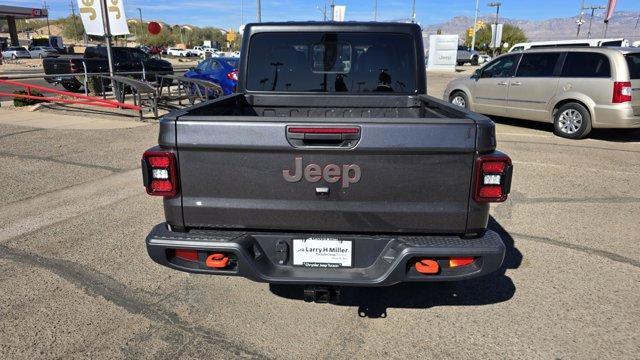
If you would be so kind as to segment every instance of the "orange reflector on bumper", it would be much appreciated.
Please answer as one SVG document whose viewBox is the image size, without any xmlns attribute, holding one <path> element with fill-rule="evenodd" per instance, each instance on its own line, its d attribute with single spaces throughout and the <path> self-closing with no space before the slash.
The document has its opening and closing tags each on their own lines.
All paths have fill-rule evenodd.
<svg viewBox="0 0 640 360">
<path fill-rule="evenodd" d="M 223 268 L 227 266 L 229 262 L 229 257 L 222 253 L 215 253 L 208 256 L 205 263 L 207 267 L 216 268 Z"/>
<path fill-rule="evenodd" d="M 458 267 L 468 265 L 474 262 L 474 258 L 472 257 L 456 257 L 454 258 L 450 258 L 449 263 L 449 267 L 453 267 L 451 268 Z"/>
<path fill-rule="evenodd" d="M 416 261 L 415 267 L 418 272 L 424 274 L 435 274 L 439 272 L 439 266 L 437 262 L 437 261 L 429 259 L 423 259 L 417 262 Z"/>
</svg>

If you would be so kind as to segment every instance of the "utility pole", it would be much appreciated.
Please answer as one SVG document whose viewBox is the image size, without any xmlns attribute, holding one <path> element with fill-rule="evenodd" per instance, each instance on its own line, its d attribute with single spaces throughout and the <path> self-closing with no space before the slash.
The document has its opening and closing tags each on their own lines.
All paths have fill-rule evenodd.
<svg viewBox="0 0 640 360">
<path fill-rule="evenodd" d="M 602 10 L 607 8 L 603 6 L 587 6 L 582 9 L 590 9 L 591 11 L 590 19 L 589 23 L 589 27 L 587 37 L 590 39 L 592 35 L 591 32 L 593 19 L 594 17 L 595 10 Z"/>
<path fill-rule="evenodd" d="M 412 5 L 412 23 L 415 23 L 416 21 L 416 0 L 413 0 Z"/>
<path fill-rule="evenodd" d="M 373 18 L 374 21 L 377 21 L 377 0 L 374 0 Z"/>
<path fill-rule="evenodd" d="M 70 3 L 72 14 L 73 23 L 74 29 L 74 38 L 77 43 L 79 41 L 77 27 L 75 11 L 75 5 L 73 0 L 71 0 Z"/>
<path fill-rule="evenodd" d="M 144 27 L 143 23 L 142 12 L 141 8 L 137 8 L 138 12 L 139 12 L 140 30 L 139 38 L 137 39 L 139 45 L 142 45 L 142 39 L 144 32 Z"/>
<path fill-rule="evenodd" d="M 257 0 L 257 22 L 261 23 L 261 0 Z"/>
<path fill-rule="evenodd" d="M 109 70 L 110 77 L 114 75 L 114 70 L 112 54 L 111 45 L 111 36 L 109 20 L 107 0 L 101 0 L 100 3 L 104 29 L 107 54 Z"/>
<path fill-rule="evenodd" d="M 495 30 L 492 35 L 493 51 L 493 55 L 495 58 L 497 43 L 498 28 L 499 20 L 499 14 L 500 6 L 503 5 L 499 2 L 492 2 L 487 5 L 490 7 L 496 7 L 496 15 L 495 26 Z"/>
<path fill-rule="evenodd" d="M 471 51 L 475 51 L 475 45 L 476 39 L 477 27 L 479 8 L 479 0 L 476 0 L 475 14 L 474 18 L 473 33 L 472 38 Z"/>
<path fill-rule="evenodd" d="M 50 26 L 49 17 L 49 7 L 46 2 L 47 1 L 43 1 L 43 10 L 44 8 L 47 12 L 46 19 L 47 25 L 48 35 L 51 36 Z"/>
</svg>

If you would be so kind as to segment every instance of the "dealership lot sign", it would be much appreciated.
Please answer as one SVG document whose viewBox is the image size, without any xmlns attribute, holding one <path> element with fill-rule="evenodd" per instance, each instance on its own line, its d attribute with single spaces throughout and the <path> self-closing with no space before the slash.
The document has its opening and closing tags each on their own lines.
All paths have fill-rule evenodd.
<svg viewBox="0 0 640 360">
<path fill-rule="evenodd" d="M 101 0 L 78 0 L 78 4 L 83 24 L 88 35 L 105 36 L 105 29 L 103 24 Z M 110 31 L 112 35 L 127 35 L 129 32 L 124 11 L 123 0 L 106 0 L 107 12 L 109 17 Z"/>
<path fill-rule="evenodd" d="M 429 49 L 427 65 L 427 70 L 444 71 L 448 71 L 455 72 L 455 68 L 457 60 L 457 53 L 459 37 L 458 35 L 429 35 Z"/>
</svg>

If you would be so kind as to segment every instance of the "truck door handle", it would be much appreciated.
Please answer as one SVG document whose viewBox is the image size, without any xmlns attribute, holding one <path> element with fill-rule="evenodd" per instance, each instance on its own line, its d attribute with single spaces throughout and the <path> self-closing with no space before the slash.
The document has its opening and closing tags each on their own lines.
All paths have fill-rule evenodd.
<svg viewBox="0 0 640 360">
<path fill-rule="evenodd" d="M 498 85 L 501 86 L 506 86 L 508 83 L 505 81 L 501 82 L 499 82 Z"/>
<path fill-rule="evenodd" d="M 358 126 L 328 126 L 306 125 L 289 125 L 286 129 L 286 136 L 289 143 L 295 147 L 332 147 L 351 148 L 355 146 L 360 139 L 362 129 Z"/>
<path fill-rule="evenodd" d="M 520 82 L 515 82 L 510 84 L 513 86 L 519 86 L 523 84 Z"/>
</svg>

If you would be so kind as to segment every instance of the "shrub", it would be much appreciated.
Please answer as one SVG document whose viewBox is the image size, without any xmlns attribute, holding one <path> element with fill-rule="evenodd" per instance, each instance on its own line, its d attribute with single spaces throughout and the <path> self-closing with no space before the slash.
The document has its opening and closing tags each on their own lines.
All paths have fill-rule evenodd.
<svg viewBox="0 0 640 360">
<path fill-rule="evenodd" d="M 14 106 L 17 107 L 29 106 L 37 104 L 37 103 L 46 102 L 46 101 L 35 99 L 23 98 L 19 97 L 15 97 L 13 101 L 14 102 Z M 29 93 L 25 90 L 18 90 L 13 92 L 13 94 L 22 95 L 26 95 Z M 31 90 L 30 93 L 31 96 L 43 96 L 42 93 L 41 93 L 36 90 Z"/>
</svg>

